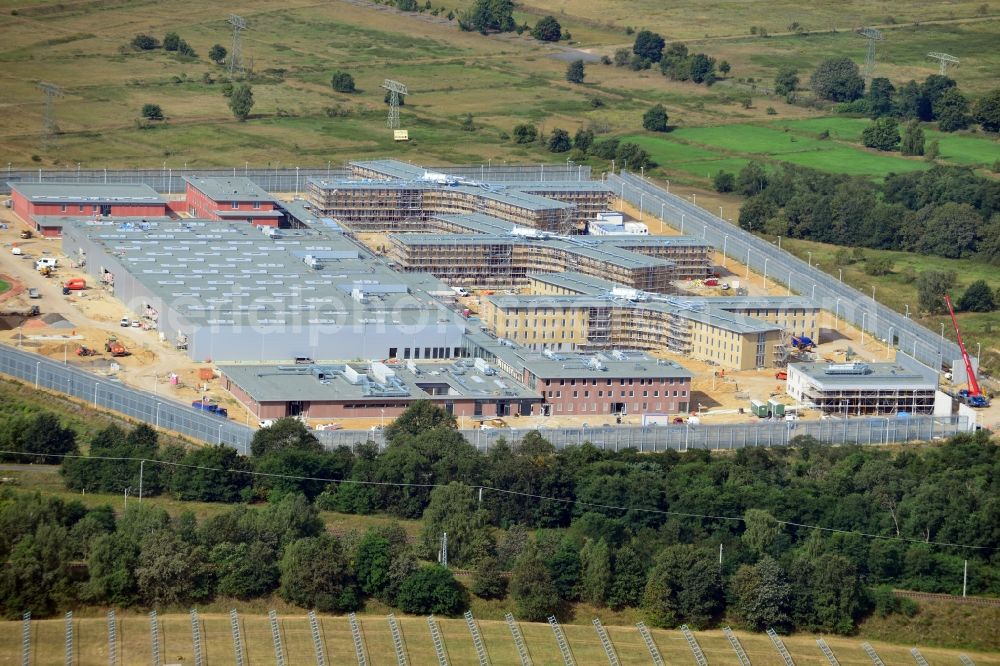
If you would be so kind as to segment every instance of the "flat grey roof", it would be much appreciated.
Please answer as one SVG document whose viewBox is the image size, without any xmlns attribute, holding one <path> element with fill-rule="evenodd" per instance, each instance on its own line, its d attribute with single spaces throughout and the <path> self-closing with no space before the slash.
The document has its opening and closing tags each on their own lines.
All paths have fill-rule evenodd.
<svg viewBox="0 0 1000 666">
<path fill-rule="evenodd" d="M 377 172 L 386 178 L 409 181 L 418 180 L 429 182 L 442 176 L 459 184 L 480 185 L 478 180 L 466 177 L 452 176 L 446 167 L 431 170 L 424 167 L 393 159 L 380 159 L 378 160 L 358 161 L 350 162 L 350 167 L 361 168 Z M 613 189 L 602 181 L 586 180 L 573 180 L 526 182 L 507 185 L 525 192 L 543 195 L 547 192 L 561 192 L 584 191 L 613 193 Z"/>
<path fill-rule="evenodd" d="M 530 351 L 506 341 L 501 341 L 484 331 L 480 319 L 469 319 L 470 327 L 466 333 L 466 339 L 476 347 L 486 351 L 519 372 L 526 370 L 540 379 L 565 379 L 692 378 L 694 374 L 676 362 L 654 358 L 642 351 L 628 350 L 617 350 L 610 352 L 582 353 L 576 352 L 554 352 L 550 354 Z"/>
<path fill-rule="evenodd" d="M 854 387 L 859 387 L 875 389 L 882 388 L 894 389 L 907 388 L 918 390 L 936 389 L 938 385 L 938 376 L 934 370 L 898 353 L 896 363 L 873 363 L 865 362 L 838 364 L 816 363 L 795 363 L 788 366 L 789 371 L 802 373 L 812 385 L 821 390 L 841 390 Z"/>
<path fill-rule="evenodd" d="M 441 220 L 453 226 L 461 227 L 471 233 L 492 234 L 502 234 L 509 233 L 515 227 L 514 223 L 481 213 L 448 215 L 440 214 L 432 215 L 431 219 Z"/>
<path fill-rule="evenodd" d="M 107 203 L 166 204 L 165 199 L 152 188 L 146 184 L 124 183 L 97 184 L 66 182 L 45 182 L 39 183 L 9 182 L 8 187 L 34 202 L 43 203 L 81 203 L 92 204 Z"/>
<path fill-rule="evenodd" d="M 671 300 L 680 304 L 706 305 L 727 310 L 766 309 L 801 309 L 809 311 L 821 309 L 812 300 L 801 296 L 734 296 L 720 295 L 718 296 L 670 296 Z M 576 290 L 585 295 L 603 295 L 622 285 L 601 278 L 576 272 L 564 272 L 560 273 L 528 273 L 527 278 L 562 288 Z"/>
<path fill-rule="evenodd" d="M 242 202 L 264 201 L 275 202 L 275 198 L 247 177 L 238 176 L 228 177 L 207 177 L 187 176 L 183 179 L 196 189 L 215 201 L 229 202 L 233 201 Z"/>
<path fill-rule="evenodd" d="M 575 191 L 582 192 L 610 192 L 606 186 L 589 181 L 529 184 L 506 184 L 498 185 L 468 181 L 445 183 L 428 180 L 421 180 L 424 172 L 421 168 L 420 175 L 414 179 L 372 180 L 337 180 L 313 177 L 308 179 L 309 183 L 322 190 L 370 190 L 457 191 L 529 210 L 561 210 L 575 208 L 575 204 L 558 200 L 544 195 L 548 193 L 556 194 Z"/>
<path fill-rule="evenodd" d="M 439 303 L 435 296 L 454 295 L 443 283 L 427 273 L 398 273 L 345 235 L 317 228 L 280 230 L 273 237 L 247 224 L 184 219 L 166 222 L 131 223 L 76 221 L 64 228 L 64 244 L 81 235 L 119 263 L 150 291 L 195 325 L 282 327 L 289 325 L 338 327 L 353 324 L 430 324 L 456 321 L 460 316 Z M 101 262 L 100 257 L 88 257 L 89 262 Z"/>
<path fill-rule="evenodd" d="M 294 400 L 319 401 L 383 402 L 388 399 L 399 400 L 438 399 L 542 399 L 539 393 L 524 386 L 504 373 L 486 375 L 475 368 L 472 360 L 465 359 L 450 363 L 400 363 L 389 366 L 396 381 L 379 381 L 369 365 L 359 363 L 306 366 L 272 365 L 219 365 L 220 371 L 258 402 L 281 402 Z M 348 365 L 358 377 L 352 382 L 345 371 Z"/>
<path fill-rule="evenodd" d="M 545 246 L 574 255 L 591 258 L 628 269 L 665 267 L 676 265 L 671 261 L 633 252 L 618 247 L 612 242 L 589 245 L 575 243 L 560 238 L 552 239 L 535 239 L 512 235 L 458 234 L 399 233 L 388 236 L 407 246 L 445 246 L 452 245 L 475 246 Z"/>
</svg>

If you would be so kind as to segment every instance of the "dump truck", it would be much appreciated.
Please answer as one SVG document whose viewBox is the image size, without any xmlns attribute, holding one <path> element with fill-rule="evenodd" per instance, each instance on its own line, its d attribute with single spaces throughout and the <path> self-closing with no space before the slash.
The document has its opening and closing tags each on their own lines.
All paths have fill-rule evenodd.
<svg viewBox="0 0 1000 666">
<path fill-rule="evenodd" d="M 82 278 L 73 278 L 64 283 L 64 289 L 73 290 L 81 290 L 86 289 L 86 280 Z"/>
<path fill-rule="evenodd" d="M 129 355 L 129 353 L 122 343 L 113 337 L 108 339 L 105 345 L 105 351 L 113 357 L 123 357 Z"/>
</svg>

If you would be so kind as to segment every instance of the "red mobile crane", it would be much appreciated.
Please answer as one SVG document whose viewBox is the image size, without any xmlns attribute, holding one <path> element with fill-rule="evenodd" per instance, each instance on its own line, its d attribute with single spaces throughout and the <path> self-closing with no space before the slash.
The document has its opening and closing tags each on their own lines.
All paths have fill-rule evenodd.
<svg viewBox="0 0 1000 666">
<path fill-rule="evenodd" d="M 970 358 L 963 343 L 960 331 L 950 298 L 946 293 L 944 299 L 948 307 L 956 334 L 958 344 L 961 351 L 968 378 L 968 390 L 959 391 L 959 395 L 964 398 L 969 406 L 980 408 L 989 406 L 988 400 L 981 390 L 975 375 Z"/>
</svg>

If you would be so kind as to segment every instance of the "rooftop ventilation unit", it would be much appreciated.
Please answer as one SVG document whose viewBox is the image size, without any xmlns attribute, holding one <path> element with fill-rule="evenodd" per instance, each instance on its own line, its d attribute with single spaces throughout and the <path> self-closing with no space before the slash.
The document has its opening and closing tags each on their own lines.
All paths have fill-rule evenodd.
<svg viewBox="0 0 1000 666">
<path fill-rule="evenodd" d="M 865 363 L 855 362 L 856 363 L 832 364 L 825 367 L 824 374 L 831 375 L 867 375 L 873 372 L 869 365 Z"/>
</svg>

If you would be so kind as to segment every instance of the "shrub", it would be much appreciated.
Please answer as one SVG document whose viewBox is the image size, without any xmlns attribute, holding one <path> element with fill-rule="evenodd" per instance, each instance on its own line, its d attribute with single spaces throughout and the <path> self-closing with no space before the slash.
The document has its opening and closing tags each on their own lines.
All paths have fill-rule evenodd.
<svg viewBox="0 0 1000 666">
<path fill-rule="evenodd" d="M 160 105 L 148 103 L 143 105 L 141 112 L 142 118 L 149 120 L 163 120 L 164 118 Z"/>
<path fill-rule="evenodd" d="M 451 571 L 439 565 L 431 565 L 422 567 L 405 579 L 400 588 L 396 603 L 403 612 L 418 614 L 432 614 L 455 615 L 461 612 L 466 605 L 462 592 Z"/>
<path fill-rule="evenodd" d="M 132 47 L 138 50 L 152 50 L 158 48 L 159 42 L 152 36 L 145 34 L 138 34 L 132 39 L 131 44 Z"/>
<path fill-rule="evenodd" d="M 356 91 L 355 82 L 352 75 L 348 72 L 338 71 L 333 74 L 331 81 L 331 86 L 335 91 L 343 93 L 352 93 Z"/>
</svg>

